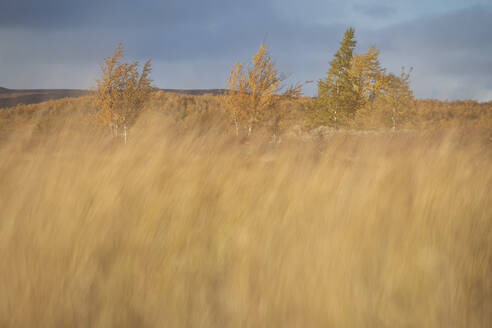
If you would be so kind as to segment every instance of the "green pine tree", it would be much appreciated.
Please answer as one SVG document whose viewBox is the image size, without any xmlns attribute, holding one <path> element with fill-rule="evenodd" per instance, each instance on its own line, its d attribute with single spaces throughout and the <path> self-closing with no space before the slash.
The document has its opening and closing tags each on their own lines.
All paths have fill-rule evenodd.
<svg viewBox="0 0 492 328">
<path fill-rule="evenodd" d="M 358 95 L 355 89 L 350 72 L 352 64 L 353 54 L 356 43 L 354 37 L 355 31 L 352 27 L 346 30 L 343 40 L 340 43 L 340 47 L 334 56 L 334 58 L 330 63 L 330 67 L 325 78 L 318 81 L 318 94 L 315 100 L 307 109 L 307 117 L 308 123 L 311 127 L 323 125 L 338 127 L 347 123 L 354 115 L 359 103 Z"/>
</svg>

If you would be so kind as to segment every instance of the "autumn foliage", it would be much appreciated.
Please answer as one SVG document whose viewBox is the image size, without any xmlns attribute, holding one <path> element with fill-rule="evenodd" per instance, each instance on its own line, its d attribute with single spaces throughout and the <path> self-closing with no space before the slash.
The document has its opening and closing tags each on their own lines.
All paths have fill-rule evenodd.
<svg viewBox="0 0 492 328">
<path fill-rule="evenodd" d="M 280 74 L 273 62 L 265 44 L 262 44 L 259 49 L 254 55 L 250 63 L 246 65 L 242 63 L 236 62 L 231 69 L 227 84 L 228 91 L 224 98 L 223 103 L 226 111 L 228 112 L 235 127 L 236 135 L 239 134 L 240 127 L 246 128 L 249 135 L 254 128 L 261 124 L 268 126 L 272 130 L 274 134 L 277 134 L 280 127 L 280 122 L 283 116 L 282 110 L 280 104 L 285 100 L 297 97 L 301 94 L 301 89 L 299 84 L 285 88 L 282 83 L 285 78 Z"/>
<path fill-rule="evenodd" d="M 113 136 L 117 136 L 123 133 L 125 140 L 128 132 L 128 128 L 133 124 L 153 90 L 150 77 L 151 69 L 151 61 L 149 58 L 144 65 L 140 73 L 138 69 L 140 64 L 137 61 L 129 63 L 120 61 L 123 56 L 123 47 L 121 43 L 112 56 L 105 58 L 101 66 L 102 76 L 97 81 L 97 87 L 94 99 L 97 110 L 96 116 L 100 122 L 109 127 Z"/>
<path fill-rule="evenodd" d="M 354 53 L 356 42 L 354 37 L 355 29 L 348 28 L 332 61 L 326 77 L 318 81 L 318 95 L 306 109 L 306 122 L 309 127 L 329 126 L 334 128 L 363 127 L 373 127 L 379 124 L 383 126 L 390 127 L 394 130 L 402 123 L 408 119 L 408 112 L 413 102 L 413 94 L 410 88 L 410 73 L 412 69 L 406 71 L 403 67 L 400 76 L 388 72 L 382 66 L 379 60 L 379 51 L 372 45 L 366 53 L 358 54 Z"/>
</svg>

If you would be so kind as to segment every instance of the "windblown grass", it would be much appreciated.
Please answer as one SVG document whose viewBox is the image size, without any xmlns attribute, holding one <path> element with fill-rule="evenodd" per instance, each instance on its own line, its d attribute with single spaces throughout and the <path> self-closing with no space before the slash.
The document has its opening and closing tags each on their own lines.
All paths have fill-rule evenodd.
<svg viewBox="0 0 492 328">
<path fill-rule="evenodd" d="M 136 125 L 127 145 L 96 135 L 56 132 L 35 141 L 25 132 L 0 146 L 0 327 L 491 327 L 492 321 L 492 158 L 490 144 L 434 135 L 333 136 L 325 140 L 305 142 L 292 140 L 275 147 L 259 139 L 244 144 L 213 129 L 198 134 L 177 132 L 165 119 L 153 117 Z"/>
</svg>

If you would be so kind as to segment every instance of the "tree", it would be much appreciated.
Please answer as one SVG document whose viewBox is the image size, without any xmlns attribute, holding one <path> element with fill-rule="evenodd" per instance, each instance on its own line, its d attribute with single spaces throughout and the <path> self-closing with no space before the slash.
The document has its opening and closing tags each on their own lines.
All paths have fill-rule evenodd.
<svg viewBox="0 0 492 328">
<path fill-rule="evenodd" d="M 350 73 L 352 65 L 353 54 L 356 43 L 354 39 L 355 30 L 352 28 L 347 29 L 341 42 L 339 50 L 335 53 L 334 58 L 330 63 L 330 67 L 325 78 L 318 81 L 318 92 L 317 97 L 311 106 L 307 109 L 308 118 L 310 125 L 332 125 L 336 127 L 341 123 L 345 123 L 348 120 L 353 117 L 358 105 L 359 100 L 354 85 L 353 78 Z"/>
<path fill-rule="evenodd" d="M 349 72 L 354 86 L 354 90 L 357 95 L 356 120 L 355 120 L 358 125 L 366 125 L 375 118 L 373 114 L 376 109 L 375 106 L 381 95 L 388 89 L 388 79 L 386 73 L 386 69 L 382 68 L 378 57 L 380 52 L 372 45 L 367 52 L 359 55 L 354 55 L 353 58 L 351 68 Z"/>
<path fill-rule="evenodd" d="M 405 68 L 403 66 L 399 77 L 393 74 L 387 75 L 387 89 L 384 95 L 384 99 L 389 105 L 391 109 L 392 129 L 396 131 L 397 125 L 397 120 L 403 117 L 413 101 L 414 100 L 413 93 L 409 86 L 410 74 L 412 71 L 411 67 L 408 72 L 405 72 Z"/>
<path fill-rule="evenodd" d="M 280 111 L 279 103 L 287 98 L 291 98 L 300 95 L 301 87 L 299 84 L 286 88 L 280 84 L 286 79 L 278 71 L 273 62 L 265 44 L 262 44 L 259 49 L 252 58 L 251 62 L 247 65 L 237 62 L 232 67 L 227 83 L 227 91 L 223 101 L 226 109 L 235 125 L 236 135 L 239 135 L 240 124 L 246 124 L 249 136 L 253 128 L 270 120 L 277 127 L 282 115 Z"/>
<path fill-rule="evenodd" d="M 392 73 L 387 74 L 383 71 L 379 76 L 377 82 L 371 89 L 375 88 L 376 90 L 371 99 L 367 101 L 357 114 L 357 122 L 360 126 L 373 127 L 379 126 L 383 123 L 383 126 L 391 126 L 393 130 L 397 130 L 397 125 L 401 125 L 404 121 L 408 122 L 411 118 L 412 114 L 410 110 L 414 101 L 413 94 L 409 84 L 411 69 L 406 73 L 403 67 L 399 76 Z"/>
<path fill-rule="evenodd" d="M 370 103 L 384 92 L 387 87 L 386 69 L 382 68 L 378 57 L 380 52 L 372 45 L 367 52 L 362 54 L 353 56 L 351 67 L 349 71 L 349 75 L 357 98 L 356 111 Z"/>
<path fill-rule="evenodd" d="M 400 76 L 386 73 L 386 69 L 381 66 L 379 59 L 379 51 L 372 45 L 366 53 L 358 54 L 353 54 L 356 43 L 354 39 L 354 28 L 348 28 L 345 33 L 339 48 L 330 64 L 329 70 L 326 77 L 318 81 L 318 95 L 306 108 L 306 122 L 312 127 L 326 125 L 338 127 L 353 122 L 364 125 L 372 125 L 376 121 L 388 121 L 390 112 L 393 131 L 397 127 L 397 122 L 407 114 L 405 111 L 413 99 L 413 95 L 409 85 L 409 78 L 411 70 L 407 73 L 403 70 Z M 390 111 L 385 110 L 390 107 Z"/>
<path fill-rule="evenodd" d="M 101 122 L 109 127 L 113 137 L 121 135 L 120 130 L 122 129 L 125 142 L 126 143 L 128 133 L 128 129 L 135 121 L 139 113 L 148 99 L 153 89 L 151 85 L 152 81 L 149 76 L 151 72 L 151 59 L 147 60 L 140 73 L 138 69 L 140 64 L 137 61 L 130 63 L 120 61 L 123 56 L 123 46 L 121 42 L 111 57 L 107 57 L 101 65 L 102 76 L 97 81 L 97 86 L 94 100 L 97 111 L 96 116 Z"/>
<path fill-rule="evenodd" d="M 247 113 L 248 99 L 249 95 L 247 89 L 246 76 L 244 72 L 243 63 L 235 62 L 232 67 L 227 82 L 227 92 L 223 98 L 223 101 L 225 108 L 234 124 L 236 135 L 239 135 L 239 128 L 241 123 L 247 119 Z"/>
</svg>

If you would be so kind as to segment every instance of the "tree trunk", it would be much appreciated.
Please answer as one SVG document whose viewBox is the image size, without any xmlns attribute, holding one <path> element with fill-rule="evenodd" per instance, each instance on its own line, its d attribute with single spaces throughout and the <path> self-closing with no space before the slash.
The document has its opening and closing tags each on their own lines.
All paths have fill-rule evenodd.
<svg viewBox="0 0 492 328">
<path fill-rule="evenodd" d="M 118 127 L 117 123 L 112 123 L 110 129 L 111 127 L 111 134 L 112 138 L 117 138 L 118 136 Z"/>
<path fill-rule="evenodd" d="M 273 134 L 272 139 L 273 144 L 280 144 L 282 141 L 281 136 L 276 134 L 277 133 Z"/>
<path fill-rule="evenodd" d="M 336 130 L 338 128 L 337 121 L 337 112 L 335 108 L 334 114 L 335 128 Z"/>
<path fill-rule="evenodd" d="M 234 120 L 235 128 L 236 136 L 240 135 L 239 134 L 239 126 L 237 120 Z"/>
<path fill-rule="evenodd" d="M 392 130 L 395 131 L 396 129 L 396 111 L 395 106 L 393 106 L 392 111 L 392 119 L 393 125 Z"/>
<path fill-rule="evenodd" d="M 124 127 L 124 143 L 127 144 L 127 126 L 125 122 Z"/>
</svg>

